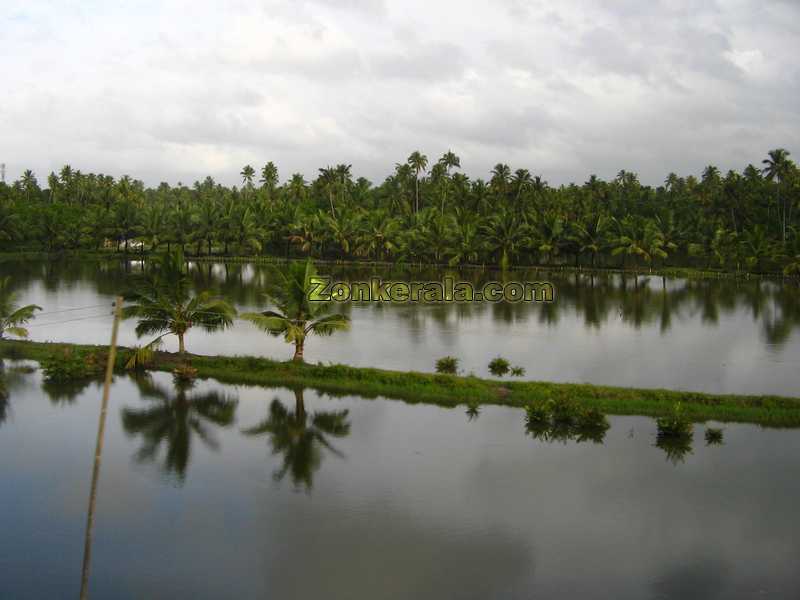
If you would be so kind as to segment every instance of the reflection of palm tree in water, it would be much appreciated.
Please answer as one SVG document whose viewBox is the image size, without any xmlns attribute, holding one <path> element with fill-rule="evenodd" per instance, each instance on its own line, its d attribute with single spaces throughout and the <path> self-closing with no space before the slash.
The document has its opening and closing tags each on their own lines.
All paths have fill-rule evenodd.
<svg viewBox="0 0 800 600">
<path fill-rule="evenodd" d="M 344 438 L 350 433 L 350 424 L 347 420 L 348 410 L 306 413 L 304 404 L 303 389 L 294 389 L 295 399 L 295 411 L 291 412 L 276 398 L 271 402 L 268 417 L 254 427 L 243 430 L 244 434 L 252 436 L 268 434 L 273 454 L 283 456 L 283 466 L 274 472 L 273 476 L 276 481 L 281 481 L 289 472 L 296 488 L 304 485 L 307 491 L 312 487 L 314 474 L 320 467 L 322 459 L 322 447 L 337 456 L 344 456 L 329 443 L 328 437 Z"/>
<path fill-rule="evenodd" d="M 15 387 L 19 386 L 25 382 L 25 375 L 32 373 L 35 369 L 28 366 L 22 366 L 12 367 L 7 369 L 4 361 L 0 358 L 0 426 L 4 423 L 9 415 L 11 390 Z"/>
<path fill-rule="evenodd" d="M 142 409 L 125 408 L 122 412 L 122 423 L 127 434 L 141 436 L 144 442 L 136 455 L 138 462 L 155 461 L 163 442 L 167 445 L 162 469 L 167 473 L 175 473 L 180 481 L 184 480 L 190 459 L 192 437 L 197 436 L 210 448 L 217 450 L 218 444 L 208 424 L 225 427 L 233 423 L 237 401 L 215 391 L 188 395 L 189 386 L 176 384 L 174 392 L 156 384 L 148 376 L 136 379 L 142 398 L 158 401 L 153 405 Z"/>
</svg>

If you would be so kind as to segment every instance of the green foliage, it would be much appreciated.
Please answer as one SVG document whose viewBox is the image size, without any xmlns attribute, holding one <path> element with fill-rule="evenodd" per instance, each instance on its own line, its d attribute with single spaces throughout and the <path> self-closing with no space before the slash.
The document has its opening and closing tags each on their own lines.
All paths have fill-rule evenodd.
<svg viewBox="0 0 800 600">
<path fill-rule="evenodd" d="M 0 340 L 7 334 L 24 338 L 28 336 L 28 331 L 23 325 L 35 318 L 35 311 L 42 310 L 38 305 L 28 305 L 20 307 L 16 305 L 17 295 L 10 289 L 11 277 L 4 277 L 0 279 Z"/>
<path fill-rule="evenodd" d="M 658 435 L 664 437 L 692 437 L 692 421 L 686 417 L 684 410 L 680 402 L 673 405 L 668 415 L 657 418 Z"/>
<path fill-rule="evenodd" d="M 459 359 L 451 356 L 447 356 L 440 358 L 436 361 L 435 368 L 437 373 L 448 374 L 456 374 L 458 371 Z"/>
<path fill-rule="evenodd" d="M 520 366 L 513 366 L 510 370 L 510 374 L 513 376 L 518 377 L 522 377 L 525 375 L 526 371 L 524 367 Z"/>
<path fill-rule="evenodd" d="M 489 362 L 488 367 L 491 374 L 495 376 L 501 377 L 509 373 L 510 365 L 509 361 L 501 357 L 496 357 Z"/>
<path fill-rule="evenodd" d="M 53 352 L 48 356 L 40 361 L 45 381 L 51 383 L 66 383 L 87 380 L 101 375 L 103 371 L 105 358 L 99 352 L 83 350 L 69 347 L 65 347 Z"/>
<path fill-rule="evenodd" d="M 18 181 L 0 188 L 0 247 L 41 249 L 51 252 L 106 249 L 128 252 L 131 243 L 146 251 L 156 251 L 166 244 L 199 254 L 301 256 L 337 260 L 405 260 L 416 263 L 491 264 L 506 268 L 522 264 L 533 264 L 644 268 L 664 265 L 779 272 L 795 277 L 800 269 L 791 231 L 800 227 L 800 175 L 787 150 L 770 150 L 761 170 L 750 164 L 741 172 L 722 173 L 710 164 L 700 179 L 669 174 L 661 186 L 643 185 L 635 174 L 624 170 L 608 182 L 591 175 L 584 183 L 554 187 L 527 169 L 497 163 L 486 181 L 458 171 L 461 159 L 451 151 L 436 159 L 416 150 L 377 185 L 353 175 L 351 165 L 341 164 L 321 168 L 310 181 L 297 172 L 281 184 L 278 166 L 270 161 L 257 171 L 251 164 L 241 169 L 241 187 L 224 187 L 209 177 L 190 186 L 162 184 L 150 189 L 138 180 L 85 173 L 67 167 L 47 177 L 47 188 L 41 187 L 35 174 L 26 170 Z"/>
</svg>

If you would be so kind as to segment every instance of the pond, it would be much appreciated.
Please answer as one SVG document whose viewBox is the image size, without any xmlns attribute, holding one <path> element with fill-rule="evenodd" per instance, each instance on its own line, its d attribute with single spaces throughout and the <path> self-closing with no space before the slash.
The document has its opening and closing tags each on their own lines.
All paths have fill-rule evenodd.
<svg viewBox="0 0 800 600">
<path fill-rule="evenodd" d="M 655 421 L 641 417 L 612 417 L 604 440 L 550 440 L 527 434 L 521 409 L 492 406 L 467 415 L 463 406 L 451 409 L 380 399 L 323 396 L 314 391 L 230 386 L 203 380 L 190 389 L 175 388 L 170 375 L 158 373 L 143 378 L 117 377 L 111 392 L 94 527 L 90 581 L 91 598 L 142 598 L 458 598 L 797 598 L 800 594 L 800 527 L 796 515 L 800 494 L 800 438 L 795 431 L 726 424 L 722 445 L 705 445 L 700 424 L 689 448 L 657 447 Z M 5 361 L 3 379 L 7 396 L 0 406 L 0 525 L 4 534 L 0 550 L 0 598 L 75 598 L 80 585 L 85 523 L 100 396 L 99 386 L 45 387 L 34 363 Z"/>
<path fill-rule="evenodd" d="M 371 302 L 342 304 L 339 308 L 353 319 L 352 330 L 326 338 L 311 338 L 306 347 L 306 360 L 405 370 L 433 371 L 435 360 L 448 354 L 459 358 L 463 372 L 488 376 L 487 363 L 498 354 L 525 368 L 528 379 L 747 394 L 797 395 L 797 372 L 800 367 L 800 291 L 795 284 L 757 280 L 694 280 L 636 276 L 519 272 L 504 276 L 508 280 L 553 282 L 556 292 L 555 302 L 546 305 L 533 303 L 401 304 Z M 40 304 L 44 310 L 30 328 L 31 339 L 106 344 L 109 338 L 112 298 L 130 285 L 130 275 L 141 268 L 139 262 L 0 262 L 0 275 L 10 275 L 22 301 Z M 263 285 L 272 274 L 269 266 L 199 263 L 191 266 L 198 289 L 216 289 L 242 310 L 263 310 Z M 231 330 L 213 334 L 191 329 L 187 337 L 187 350 L 201 354 L 258 355 L 281 359 L 291 358 L 291 350 L 281 339 L 269 337 L 247 322 L 238 322 Z M 395 280 L 441 281 L 443 271 L 322 266 L 320 272 L 345 281 L 367 280 L 373 275 Z M 504 278 L 498 272 L 467 271 L 454 276 L 475 283 Z M 133 320 L 122 324 L 120 344 L 136 345 Z M 171 338 L 165 348 L 175 351 L 177 342 Z"/>
</svg>

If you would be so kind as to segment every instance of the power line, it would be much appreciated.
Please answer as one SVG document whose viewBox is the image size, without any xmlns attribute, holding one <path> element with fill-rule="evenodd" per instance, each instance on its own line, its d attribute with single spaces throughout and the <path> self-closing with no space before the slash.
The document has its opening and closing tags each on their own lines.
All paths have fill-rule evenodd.
<svg viewBox="0 0 800 600">
<path fill-rule="evenodd" d="M 103 308 L 108 307 L 113 308 L 113 303 L 112 305 L 106 304 L 101 304 L 97 305 L 94 305 L 82 307 L 79 307 L 49 311 L 40 312 L 36 313 L 37 317 L 54 314 L 77 311 L 82 310 L 86 310 L 98 308 Z"/>
<path fill-rule="evenodd" d="M 70 322 L 92 319 L 110 317 L 110 314 L 101 314 L 99 315 L 94 315 L 70 319 L 59 321 L 55 321 L 43 323 L 35 323 L 30 325 L 26 325 L 26 328 L 39 327 L 53 325 L 57 325 Z"/>
</svg>

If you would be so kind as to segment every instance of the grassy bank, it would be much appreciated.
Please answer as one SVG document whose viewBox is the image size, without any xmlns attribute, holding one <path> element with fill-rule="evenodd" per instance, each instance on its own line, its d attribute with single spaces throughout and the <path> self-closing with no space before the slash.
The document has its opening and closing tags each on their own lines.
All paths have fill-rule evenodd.
<svg viewBox="0 0 800 600">
<path fill-rule="evenodd" d="M 468 376 L 442 375 L 334 365 L 326 366 L 274 361 L 266 358 L 248 357 L 203 356 L 190 354 L 186 356 L 202 378 L 213 378 L 225 383 L 277 387 L 308 387 L 332 394 L 356 394 L 370 398 L 380 396 L 407 401 L 452 406 L 469 403 L 504 405 L 522 407 L 532 402 L 550 399 L 568 398 L 585 406 L 597 408 L 609 414 L 663 416 L 678 402 L 682 403 L 687 417 L 695 421 L 747 422 L 775 427 L 800 427 L 800 398 L 703 394 L 703 393 L 528 381 L 502 381 Z M 2 356 L 40 361 L 67 348 L 91 352 L 105 353 L 105 346 L 95 346 L 3 340 L 0 344 Z M 178 355 L 169 353 L 156 353 L 150 370 L 170 371 L 179 364 Z M 123 348 L 119 352 L 117 367 L 122 369 L 130 350 Z"/>
</svg>

